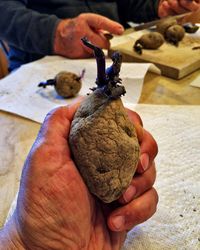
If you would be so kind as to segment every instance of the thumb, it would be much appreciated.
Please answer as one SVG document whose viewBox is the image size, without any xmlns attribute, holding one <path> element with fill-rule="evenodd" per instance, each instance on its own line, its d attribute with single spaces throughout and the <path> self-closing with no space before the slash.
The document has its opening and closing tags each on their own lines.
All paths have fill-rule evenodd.
<svg viewBox="0 0 200 250">
<path fill-rule="evenodd" d="M 71 161 L 70 155 L 70 151 L 68 145 L 67 140 L 70 129 L 71 122 L 76 111 L 81 101 L 76 101 L 75 103 L 70 105 L 57 108 L 48 113 L 43 123 L 36 139 L 31 149 L 25 162 L 22 175 L 23 183 L 27 180 L 33 181 L 33 186 L 35 178 L 37 178 L 38 183 L 42 182 L 46 177 L 48 180 L 48 176 L 52 176 L 53 173 L 61 166 L 63 162 Z"/>
<path fill-rule="evenodd" d="M 53 142 L 53 144 L 59 143 L 60 137 L 67 138 L 69 133 L 70 127 L 71 122 L 76 111 L 82 99 L 78 97 L 78 101 L 77 98 L 72 104 L 54 109 L 47 114 L 39 132 L 37 140 L 46 141 L 48 141 L 48 143 Z"/>
</svg>

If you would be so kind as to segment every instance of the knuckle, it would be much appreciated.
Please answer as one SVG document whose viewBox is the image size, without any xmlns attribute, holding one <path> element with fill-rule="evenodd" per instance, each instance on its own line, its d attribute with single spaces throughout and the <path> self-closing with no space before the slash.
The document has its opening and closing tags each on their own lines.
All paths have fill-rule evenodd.
<svg viewBox="0 0 200 250">
<path fill-rule="evenodd" d="M 138 203 L 133 202 L 131 209 L 127 209 L 125 215 L 125 228 L 129 230 L 134 226 L 138 224 L 142 223 L 149 219 L 155 213 L 157 209 L 158 199 L 158 195 L 155 189 L 153 188 L 150 190 L 149 190 L 147 194 L 148 196 L 147 202 L 145 204 L 138 201 Z"/>
<path fill-rule="evenodd" d="M 139 114 L 135 112 L 134 113 L 134 114 L 140 125 L 143 127 L 143 123 L 141 118 Z"/>
<path fill-rule="evenodd" d="M 82 13 L 78 15 L 77 18 L 79 20 L 85 20 L 86 16 L 86 14 L 84 13 Z"/>
<path fill-rule="evenodd" d="M 158 153 L 158 145 L 155 139 L 152 135 L 151 133 L 146 130 L 145 129 L 145 133 L 147 133 L 147 137 L 149 137 L 151 145 L 151 146 L 153 153 L 153 159 Z"/>
<path fill-rule="evenodd" d="M 137 197 L 139 196 L 148 190 L 152 188 L 155 182 L 156 178 L 156 169 L 154 161 L 147 171 L 134 177 L 132 181 L 132 185 L 135 186 L 137 191 L 135 197 Z"/>
<path fill-rule="evenodd" d="M 156 205 L 155 209 L 156 208 L 159 201 L 159 198 L 158 193 L 155 188 L 152 188 L 152 190 L 154 198 L 154 204 Z"/>
</svg>

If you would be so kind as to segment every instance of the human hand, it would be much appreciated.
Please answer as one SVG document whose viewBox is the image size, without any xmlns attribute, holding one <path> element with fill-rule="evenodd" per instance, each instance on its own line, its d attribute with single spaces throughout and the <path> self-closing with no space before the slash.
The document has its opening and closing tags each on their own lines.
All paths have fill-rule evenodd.
<svg viewBox="0 0 200 250">
<path fill-rule="evenodd" d="M 135 176 L 130 186 L 136 186 L 136 193 L 132 197 L 127 189 L 125 193 L 129 194 L 121 197 L 118 202 L 118 208 L 112 208 L 112 204 L 104 204 L 90 194 L 77 169 L 70 156 L 70 151 L 67 140 L 73 116 L 77 108 L 78 104 L 75 105 L 59 108 L 51 112 L 47 117 L 29 154 L 25 163 L 22 175 L 16 209 L 10 223 L 12 230 L 7 229 L 7 235 L 9 235 L 9 242 L 13 239 L 9 232 L 14 232 L 15 238 L 19 241 L 12 243 L 21 247 L 19 249 L 85 249 L 120 249 L 126 235 L 126 231 L 149 218 L 155 212 L 158 198 L 156 191 L 152 188 L 155 178 L 155 167 L 153 161 L 157 151 L 157 146 L 151 135 L 142 129 L 141 125 L 141 121 L 138 115 L 132 111 L 128 111 L 130 119 L 136 122 L 137 132 L 141 147 L 141 152 L 149 155 L 149 161 L 141 161 L 138 166 L 139 172 L 142 172 L 142 164 L 146 171 Z"/>
<path fill-rule="evenodd" d="M 198 0 L 194 1 L 196 0 L 160 0 L 160 2 L 158 8 L 158 16 L 161 18 L 172 15 L 184 13 L 190 11 L 195 11 L 199 9 L 200 9 L 200 1 Z"/>
<path fill-rule="evenodd" d="M 120 35 L 122 34 L 124 30 L 122 25 L 107 18 L 103 16 L 97 14 L 85 13 L 78 16 L 72 19 L 66 19 L 61 21 L 58 25 L 55 33 L 54 48 L 54 53 L 70 58 L 86 58 L 92 55 L 92 51 L 82 44 L 81 38 L 85 36 L 94 44 L 95 44 L 101 48 L 106 49 L 110 48 L 110 43 L 108 39 L 104 35 L 104 30 L 113 34 Z"/>
<path fill-rule="evenodd" d="M 158 152 L 158 148 L 157 144 L 155 140 L 150 133 L 143 128 L 143 124 L 141 118 L 137 113 L 127 109 L 127 111 L 129 118 L 134 124 L 136 128 L 138 138 L 140 145 L 140 158 L 135 176 L 134 176 L 130 185 L 124 193 L 119 199 L 119 203 L 125 205 L 118 208 L 111 213 L 108 219 L 109 229 L 116 231 L 129 230 L 138 224 L 139 224 L 150 218 L 155 212 L 158 201 L 158 196 L 156 190 L 152 187 L 155 181 L 156 175 L 155 163 L 154 161 L 156 156 Z M 113 224 L 113 220 L 118 226 L 118 228 Z"/>
</svg>

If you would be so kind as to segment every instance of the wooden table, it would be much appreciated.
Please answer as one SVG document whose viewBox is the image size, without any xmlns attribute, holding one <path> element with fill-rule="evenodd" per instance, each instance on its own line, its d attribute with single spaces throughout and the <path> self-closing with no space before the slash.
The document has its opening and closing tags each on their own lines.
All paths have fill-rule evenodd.
<svg viewBox="0 0 200 250">
<path fill-rule="evenodd" d="M 200 105 L 200 88 L 190 86 L 190 83 L 198 77 L 200 82 L 200 71 L 195 71 L 195 72 L 179 80 L 176 80 L 162 76 L 160 76 L 150 72 L 147 73 L 144 80 L 144 84 L 141 96 L 139 103 L 150 104 L 154 104 L 177 105 Z"/>
</svg>

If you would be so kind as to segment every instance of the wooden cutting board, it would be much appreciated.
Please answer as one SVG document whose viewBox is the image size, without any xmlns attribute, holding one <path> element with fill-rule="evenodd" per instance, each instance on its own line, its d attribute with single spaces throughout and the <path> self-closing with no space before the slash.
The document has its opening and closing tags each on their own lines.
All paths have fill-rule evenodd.
<svg viewBox="0 0 200 250">
<path fill-rule="evenodd" d="M 179 43 L 178 47 L 165 42 L 159 49 L 155 50 L 148 50 L 144 49 L 141 56 L 133 50 L 133 46 L 135 42 L 138 38 L 136 32 L 132 41 L 129 41 L 113 47 L 112 46 L 108 54 L 111 55 L 115 51 L 120 51 L 123 56 L 123 61 L 130 62 L 149 62 L 153 63 L 161 70 L 161 74 L 168 77 L 175 79 L 179 79 L 195 71 L 200 69 L 200 36 L 193 34 L 186 34 L 183 40 Z M 198 49 L 193 49 L 198 46 Z"/>
</svg>

